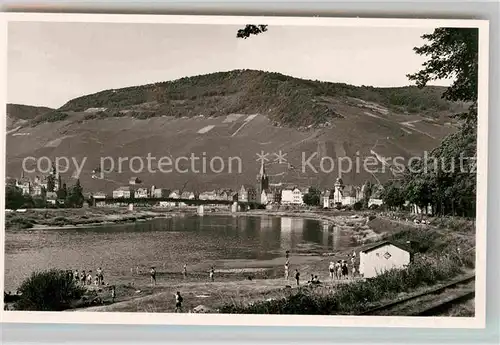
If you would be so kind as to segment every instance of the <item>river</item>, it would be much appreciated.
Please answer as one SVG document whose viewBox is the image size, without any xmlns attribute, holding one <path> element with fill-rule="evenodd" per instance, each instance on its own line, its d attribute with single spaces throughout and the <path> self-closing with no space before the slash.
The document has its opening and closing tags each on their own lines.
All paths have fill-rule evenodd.
<svg viewBox="0 0 500 345">
<path fill-rule="evenodd" d="M 104 269 L 105 281 L 122 282 L 130 281 L 137 268 L 147 276 L 148 267 L 155 266 L 159 272 L 181 272 L 184 264 L 188 265 L 190 271 L 205 271 L 212 265 L 219 267 L 233 261 L 246 267 L 258 267 L 262 264 L 284 256 L 285 250 L 290 250 L 292 255 L 324 253 L 347 247 L 352 244 L 349 234 L 322 221 L 291 217 L 211 215 L 200 216 L 192 215 L 185 215 L 134 223 L 106 225 L 95 227 L 73 229 L 41 230 L 16 230 L 6 232 L 5 267 L 5 291 L 15 291 L 22 281 L 34 271 L 52 268 L 66 269 L 91 270 L 95 271 L 99 266 Z"/>
</svg>

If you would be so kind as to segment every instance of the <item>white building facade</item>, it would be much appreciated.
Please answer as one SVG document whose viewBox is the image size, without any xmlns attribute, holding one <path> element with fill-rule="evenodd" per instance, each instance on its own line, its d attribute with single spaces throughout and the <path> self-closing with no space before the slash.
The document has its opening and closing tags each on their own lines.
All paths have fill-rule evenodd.
<svg viewBox="0 0 500 345">
<path fill-rule="evenodd" d="M 360 251 L 360 260 L 359 273 L 365 278 L 372 278 L 386 271 L 394 268 L 399 269 L 405 268 L 410 263 L 411 257 L 410 252 L 397 246 L 390 242 L 386 241 L 374 245 Z"/>
</svg>

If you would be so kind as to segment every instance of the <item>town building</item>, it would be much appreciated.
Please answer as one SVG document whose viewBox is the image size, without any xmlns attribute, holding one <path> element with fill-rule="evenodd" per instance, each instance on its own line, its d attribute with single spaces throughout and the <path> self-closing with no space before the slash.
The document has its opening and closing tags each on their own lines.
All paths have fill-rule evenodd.
<svg viewBox="0 0 500 345">
<path fill-rule="evenodd" d="M 55 192 L 47 192 L 46 195 L 46 200 L 47 204 L 56 205 L 57 201 L 57 193 Z"/>
<path fill-rule="evenodd" d="M 368 201 L 368 207 L 370 207 L 374 205 L 379 206 L 381 206 L 383 204 L 383 200 L 382 199 L 374 198 L 370 198 Z"/>
<path fill-rule="evenodd" d="M 199 200 L 216 200 L 218 199 L 218 195 L 216 191 L 214 190 L 212 191 L 206 191 L 199 194 Z"/>
<path fill-rule="evenodd" d="M 333 201 L 331 198 L 332 193 L 331 192 L 330 190 L 326 190 L 321 193 L 321 204 L 323 208 L 331 208 L 333 203 Z"/>
<path fill-rule="evenodd" d="M 259 203 L 263 205 L 267 205 L 269 203 L 268 199 L 268 195 L 266 191 L 267 190 L 262 190 L 261 195 L 260 193 Z"/>
<path fill-rule="evenodd" d="M 245 184 L 241 186 L 240 190 L 238 193 L 238 201 L 241 202 L 256 202 L 258 201 L 258 197 L 256 188 L 250 185 Z"/>
<path fill-rule="evenodd" d="M 271 187 L 267 189 L 266 196 L 268 204 L 279 204 L 281 201 L 281 189 L 276 187 Z"/>
<path fill-rule="evenodd" d="M 352 185 L 346 186 L 343 182 L 341 178 L 337 178 L 333 189 L 324 191 L 321 196 L 322 200 L 322 204 L 323 208 L 334 208 L 338 206 L 346 206 L 353 205 L 363 199 L 363 195 L 360 187 L 354 186 Z"/>
<path fill-rule="evenodd" d="M 95 199 L 104 199 L 106 198 L 106 194 L 103 192 L 96 192 L 92 194 L 92 197 Z"/>
<path fill-rule="evenodd" d="M 154 188 L 152 192 L 152 197 L 157 198 L 168 198 L 171 192 L 169 189 L 161 188 Z"/>
<path fill-rule="evenodd" d="M 217 192 L 217 200 L 229 200 L 227 201 L 233 200 L 232 197 L 234 193 L 231 189 L 219 189 Z"/>
<path fill-rule="evenodd" d="M 180 192 L 179 190 L 175 190 L 171 192 L 168 197 L 174 199 L 179 199 L 180 197 Z"/>
<path fill-rule="evenodd" d="M 123 186 L 113 191 L 113 198 L 115 199 L 126 198 L 130 198 L 134 196 L 133 193 L 133 191 L 130 186 Z"/>
<path fill-rule="evenodd" d="M 343 197 L 343 191 L 345 186 L 342 179 L 340 178 L 341 177 L 337 178 L 335 183 L 332 197 L 334 205 L 342 205 Z"/>
<path fill-rule="evenodd" d="M 141 180 L 137 177 L 131 177 L 129 180 L 129 185 L 133 185 L 140 184 L 141 182 Z"/>
<path fill-rule="evenodd" d="M 360 260 L 359 273 L 365 278 L 372 278 L 388 270 L 405 268 L 411 262 L 411 254 L 410 250 L 404 248 L 389 241 L 384 241 L 366 247 L 360 251 Z"/>
<path fill-rule="evenodd" d="M 30 195 L 32 190 L 32 185 L 30 181 L 28 180 L 22 180 L 16 182 L 16 187 L 20 188 L 21 189 L 23 194 L 28 195 Z"/>
<path fill-rule="evenodd" d="M 135 198 L 149 198 L 149 192 L 148 188 L 137 188 L 134 193 Z"/>
<path fill-rule="evenodd" d="M 185 191 L 181 193 L 180 198 L 181 199 L 187 199 L 191 200 L 195 199 L 195 194 L 193 192 Z"/>
<path fill-rule="evenodd" d="M 236 203 L 239 199 L 239 193 L 236 191 L 231 191 L 228 196 L 228 200 L 235 201 Z"/>
<path fill-rule="evenodd" d="M 293 188 L 284 188 L 281 192 L 281 203 L 285 205 L 290 205 L 288 204 L 297 205 L 301 205 L 304 203 L 303 200 L 303 192 L 300 188 L 296 187 L 291 187 Z"/>
</svg>

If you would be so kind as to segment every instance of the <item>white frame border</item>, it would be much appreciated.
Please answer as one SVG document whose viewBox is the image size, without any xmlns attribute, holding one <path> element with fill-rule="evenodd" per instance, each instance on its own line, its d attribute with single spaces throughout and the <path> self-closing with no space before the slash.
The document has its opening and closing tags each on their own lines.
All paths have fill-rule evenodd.
<svg viewBox="0 0 500 345">
<path fill-rule="evenodd" d="M 368 18 L 343 18 L 244 16 L 169 15 L 90 14 L 46 13 L 0 13 L 1 43 L 5 53 L 0 58 L 3 75 L 7 76 L 7 23 L 13 21 L 112 23 L 151 24 L 194 24 L 217 25 L 244 25 L 249 23 L 275 25 L 309 26 L 376 27 L 458 27 L 475 27 L 479 29 L 478 113 L 476 229 L 476 275 L 475 318 L 439 317 L 394 317 L 346 316 L 278 315 L 193 314 L 149 313 L 85 312 L 40 312 L 4 311 L 0 311 L 0 321 L 10 323 L 125 324 L 146 325 L 223 325 L 246 326 L 294 326 L 381 327 L 458 328 L 484 328 L 486 312 L 486 242 L 487 194 L 488 130 L 489 21 L 483 20 Z M 0 114 L 0 125 L 3 136 L 0 152 L 0 178 L 5 181 L 6 135 L 6 92 L 7 88 L 6 79 L 0 85 L 0 99 L 3 105 Z M 0 231 L 0 247 L 5 248 L 5 231 Z M 4 214 L 5 200 L 2 196 L 0 200 L 0 214 Z M 5 230 L 5 217 L 0 215 L 0 227 Z M 4 269 L 4 249 L 0 255 L 0 266 Z M 3 269 L 0 278 L 0 293 L 3 294 Z M 0 195 L 5 195 L 5 184 L 0 183 Z"/>
</svg>

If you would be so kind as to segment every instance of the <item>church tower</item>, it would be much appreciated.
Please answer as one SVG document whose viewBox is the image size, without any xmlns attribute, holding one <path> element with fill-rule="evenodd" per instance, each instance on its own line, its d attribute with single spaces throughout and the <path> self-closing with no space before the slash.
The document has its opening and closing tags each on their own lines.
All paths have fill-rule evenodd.
<svg viewBox="0 0 500 345">
<path fill-rule="evenodd" d="M 257 197 L 260 203 L 262 203 L 262 192 L 265 191 L 267 192 L 269 188 L 269 178 L 265 170 L 264 161 L 265 160 L 262 160 L 260 170 L 258 175 L 257 176 Z"/>
<path fill-rule="evenodd" d="M 333 197 L 335 205 L 336 204 L 342 204 L 343 198 L 344 184 L 342 180 L 342 178 L 338 177 L 334 185 L 334 197 Z"/>
</svg>

